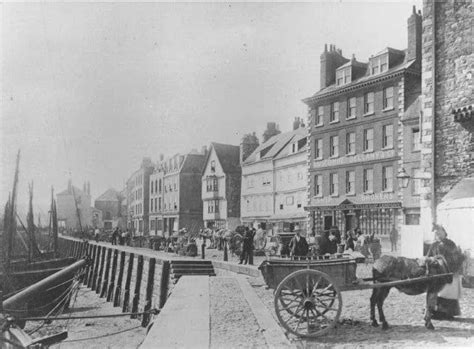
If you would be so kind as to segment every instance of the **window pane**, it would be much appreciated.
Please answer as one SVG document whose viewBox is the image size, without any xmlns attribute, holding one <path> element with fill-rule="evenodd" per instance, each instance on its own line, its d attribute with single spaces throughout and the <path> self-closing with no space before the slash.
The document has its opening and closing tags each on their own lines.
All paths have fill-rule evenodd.
<svg viewBox="0 0 474 349">
<path fill-rule="evenodd" d="M 414 128 L 413 130 L 412 128 L 412 151 L 416 151 L 420 150 L 421 145 L 420 140 L 420 131 L 418 128 Z"/>
<path fill-rule="evenodd" d="M 392 148 L 393 146 L 393 125 L 387 125 L 383 126 L 383 148 Z"/>
<path fill-rule="evenodd" d="M 393 87 L 387 87 L 389 88 L 385 88 L 383 92 L 384 98 L 383 105 L 384 109 L 388 109 L 393 108 Z"/>
<path fill-rule="evenodd" d="M 374 111 L 374 93 L 372 92 L 366 93 L 365 98 L 364 113 L 368 114 L 369 113 L 373 113 Z"/>
</svg>

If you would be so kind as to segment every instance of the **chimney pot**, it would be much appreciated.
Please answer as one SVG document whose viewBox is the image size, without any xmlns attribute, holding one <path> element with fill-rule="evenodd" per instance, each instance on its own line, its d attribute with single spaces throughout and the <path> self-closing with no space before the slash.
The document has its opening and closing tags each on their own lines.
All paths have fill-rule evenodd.
<svg viewBox="0 0 474 349">
<path fill-rule="evenodd" d="M 327 44 L 325 44 L 324 47 L 324 52 L 327 52 Z"/>
</svg>

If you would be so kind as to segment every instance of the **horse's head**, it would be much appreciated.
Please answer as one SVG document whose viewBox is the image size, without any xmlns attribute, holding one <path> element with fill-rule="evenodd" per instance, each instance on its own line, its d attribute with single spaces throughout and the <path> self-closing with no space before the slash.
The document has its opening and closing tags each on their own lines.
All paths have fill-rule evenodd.
<svg viewBox="0 0 474 349">
<path fill-rule="evenodd" d="M 441 255 L 435 255 L 437 256 L 429 257 L 425 257 L 426 274 L 427 276 L 432 275 L 448 274 L 452 272 L 445 257 Z M 438 283 L 448 283 L 452 282 L 452 276 L 447 276 L 446 278 L 438 279 Z"/>
</svg>

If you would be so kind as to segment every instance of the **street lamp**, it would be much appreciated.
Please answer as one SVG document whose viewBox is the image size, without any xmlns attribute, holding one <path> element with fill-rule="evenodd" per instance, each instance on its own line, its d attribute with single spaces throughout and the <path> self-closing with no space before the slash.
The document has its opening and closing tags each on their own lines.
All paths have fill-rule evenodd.
<svg viewBox="0 0 474 349">
<path fill-rule="evenodd" d="M 408 183 L 410 178 L 411 178 L 409 174 L 407 173 L 403 167 L 399 170 L 399 171 L 396 177 L 397 177 L 398 181 L 400 187 L 404 189 L 408 187 Z"/>
</svg>

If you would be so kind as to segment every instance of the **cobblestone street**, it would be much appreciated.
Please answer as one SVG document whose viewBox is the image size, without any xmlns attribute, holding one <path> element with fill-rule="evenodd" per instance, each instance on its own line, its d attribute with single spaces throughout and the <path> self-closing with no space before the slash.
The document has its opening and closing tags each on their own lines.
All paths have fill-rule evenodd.
<svg viewBox="0 0 474 349">
<path fill-rule="evenodd" d="M 422 347 L 445 346 L 472 347 L 474 340 L 474 289 L 462 288 L 463 296 L 461 300 L 461 309 L 462 315 L 454 321 L 440 321 L 432 320 L 436 330 L 430 331 L 425 328 L 423 319 L 425 306 L 425 294 L 417 296 L 408 296 L 393 288 L 384 304 L 384 312 L 390 327 L 387 331 L 372 327 L 369 320 L 370 314 L 369 299 L 371 294 L 370 290 L 342 292 L 343 303 L 340 323 L 333 332 L 320 338 L 304 341 L 291 337 L 292 341 L 300 348 L 346 348 L 371 347 L 378 348 L 382 346 L 386 348 L 405 347 Z M 249 278 L 249 282 L 272 314 L 275 314 L 273 302 L 273 290 L 267 288 L 264 282 L 259 278 Z M 358 265 L 358 276 L 362 277 L 370 273 L 371 265 Z"/>
</svg>

